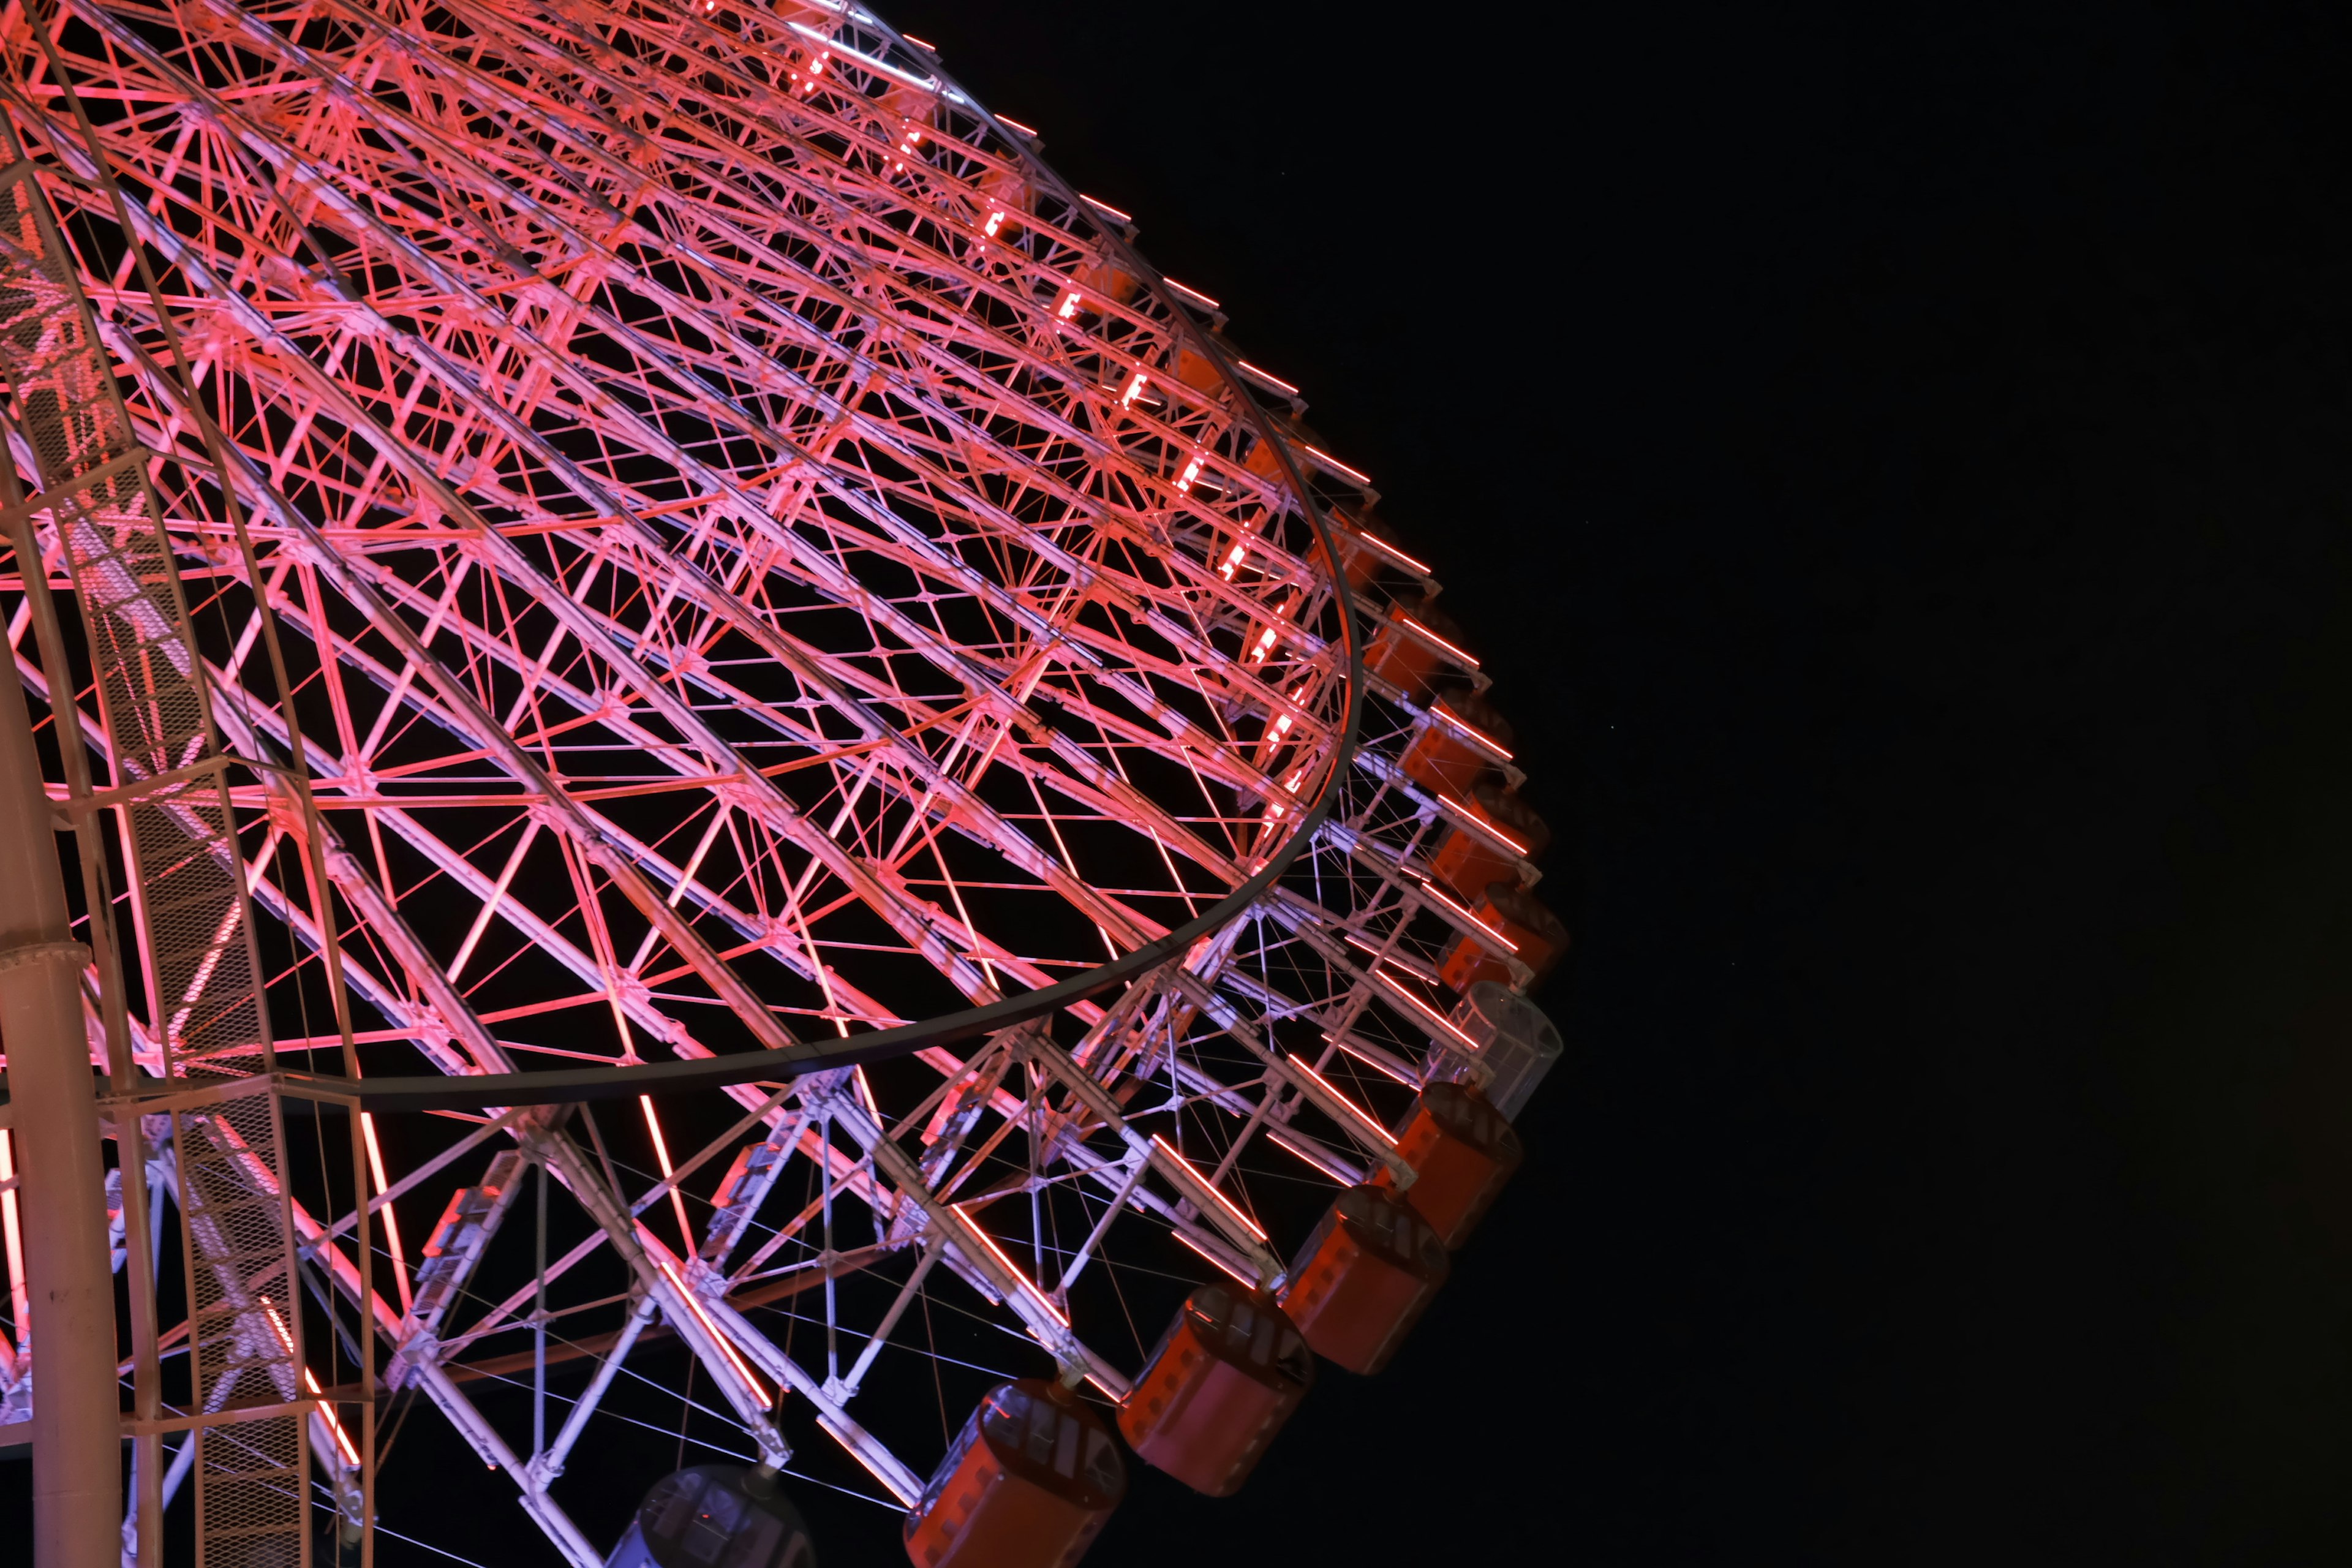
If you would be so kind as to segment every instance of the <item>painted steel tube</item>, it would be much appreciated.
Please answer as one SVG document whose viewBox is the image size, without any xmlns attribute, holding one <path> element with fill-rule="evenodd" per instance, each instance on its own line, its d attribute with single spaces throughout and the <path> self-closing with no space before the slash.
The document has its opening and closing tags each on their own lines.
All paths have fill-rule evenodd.
<svg viewBox="0 0 2352 1568">
<path fill-rule="evenodd" d="M 32 1333 L 35 1564 L 39 1568 L 118 1568 L 121 1554 L 121 1429 L 115 1360 L 115 1320 L 96 1106 L 77 983 L 87 952 L 72 941 L 51 820 L 22 692 L 12 679 L 0 694 L 0 1042 L 6 1048 Z"/>
</svg>

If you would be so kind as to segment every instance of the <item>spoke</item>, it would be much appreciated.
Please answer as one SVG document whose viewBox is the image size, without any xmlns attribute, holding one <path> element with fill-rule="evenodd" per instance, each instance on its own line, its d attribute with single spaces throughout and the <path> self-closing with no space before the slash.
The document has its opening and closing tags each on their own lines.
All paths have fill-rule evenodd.
<svg viewBox="0 0 2352 1568">
<path fill-rule="evenodd" d="M 46 43 L 18 18 L 0 111 L 48 203 L 153 505 L 157 573 L 176 572 L 191 630 L 173 678 L 210 703 L 218 808 L 168 817 L 225 885 L 243 875 L 260 966 L 159 971 L 135 955 L 161 917 L 141 879 L 108 893 L 132 941 L 127 997 L 85 984 L 96 1060 L 110 1035 L 147 1075 L 254 1071 L 251 1040 L 191 1047 L 185 1020 L 250 993 L 287 1062 L 379 1079 L 766 1057 L 1095 978 L 1087 1000 L 905 1060 L 747 1080 L 598 1120 L 504 1105 L 461 1129 L 358 1123 L 368 1158 L 350 1177 L 289 1176 L 299 1251 L 386 1342 L 373 1371 L 425 1394 L 571 1563 L 604 1560 L 557 1502 L 567 1460 L 622 1383 L 664 1384 L 646 1337 L 683 1341 L 708 1407 L 781 1463 L 780 1404 L 801 1400 L 847 1458 L 910 1505 L 938 1449 L 895 1405 L 900 1350 L 952 1380 L 986 1370 L 903 1330 L 919 1300 L 1004 1332 L 1022 1368 L 1125 1394 L 1179 1288 L 1223 1277 L 1272 1289 L 1339 1188 L 1413 1178 L 1394 1129 L 1428 1081 L 1477 1071 L 1462 999 L 1481 978 L 1525 991 L 1566 941 L 1529 903 L 1536 849 L 1506 734 L 1426 568 L 1388 542 L 1370 482 L 1306 428 L 1297 390 L 1234 357 L 1214 307 L 1150 269 L 1123 219 L 1078 195 L 919 47 L 856 7 L 563 0 L 64 0 Z M 49 500 L 13 383 L 0 411 L 31 488 L 29 560 L 0 566 L 16 668 L 85 773 L 126 783 L 155 774 L 86 672 L 112 601 L 91 589 L 70 504 Z M 529 1455 L 459 1389 L 530 1369 Z M 1189 948 L 1117 987 L 1098 967 L 1188 927 Z M 594 1356 L 586 1388 L 549 1432 L 547 1367 Z M 341 1485 L 335 1431 L 313 1422 L 312 1447 Z M 504 1223 L 524 1181 L 553 1212 Z M 354 1247 L 392 1265 L 362 1288 Z"/>
</svg>

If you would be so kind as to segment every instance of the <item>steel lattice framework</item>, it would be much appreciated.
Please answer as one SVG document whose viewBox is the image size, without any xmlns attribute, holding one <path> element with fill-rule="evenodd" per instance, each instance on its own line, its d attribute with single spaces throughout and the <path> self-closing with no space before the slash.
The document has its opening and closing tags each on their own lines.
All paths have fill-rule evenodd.
<svg viewBox="0 0 2352 1568">
<path fill-rule="evenodd" d="M 1115 1397 L 1140 1359 L 1117 1268 L 1268 1279 L 1331 1194 L 1397 1157 L 1383 1126 L 1459 1041 L 1439 966 L 1467 945 L 1521 986 L 1534 976 L 1511 936 L 1430 869 L 1435 842 L 1465 832 L 1511 863 L 1528 847 L 1401 761 L 1433 734 L 1464 736 L 1515 787 L 1507 753 L 1367 648 L 1402 647 L 1471 691 L 1486 679 L 1421 599 L 1436 585 L 1371 522 L 1369 480 L 1318 447 L 1293 389 L 1232 355 L 1215 304 L 1150 270 L 1122 214 L 1072 191 L 918 46 L 856 6 L 513 0 L 56 0 L 0 14 L 10 175 L 42 195 L 127 427 L 108 453 L 61 469 L 16 365 L 6 435 L 27 500 L 0 590 L 18 674 L 59 737 L 58 797 L 110 789 L 179 837 L 160 850 L 120 837 L 89 888 L 116 886 L 130 1002 L 109 1013 L 105 950 L 85 980 L 94 1060 L 142 1080 L 232 1081 L 275 1065 L 383 1075 L 478 1075 L 776 1051 L 1023 998 L 1215 919 L 1164 962 L 971 1042 L 661 1101 L 614 1124 L 525 1106 L 369 1134 L 376 1236 L 363 1258 L 353 1193 L 252 1161 L 249 1191 L 284 1203 L 311 1298 L 305 1329 L 253 1288 L 219 1310 L 345 1383 L 361 1318 L 389 1350 L 383 1383 L 438 1407 L 572 1563 L 604 1561 L 557 1495 L 568 1454 L 650 1328 L 680 1339 L 750 1447 L 782 1458 L 790 1395 L 889 1497 L 912 1501 L 940 1442 L 866 1389 L 924 1292 L 953 1289 Z M 102 464 L 144 477 L 156 646 L 206 708 L 170 745 L 127 732 L 107 632 L 65 490 Z M 527 1442 L 466 1392 L 482 1350 L 550 1336 L 595 1376 Z M 165 862 L 219 884 L 208 962 L 174 964 L 153 926 Z M 191 1114 L 141 1167 L 177 1204 L 228 1123 Z M 309 1420 L 319 1482 L 357 1514 L 356 1423 Z M 562 1195 L 555 1256 L 518 1224 L 534 1172 Z M 29 216 L 0 239 L 24 279 L 44 256 Z M 203 808 L 155 805 L 163 775 L 205 780 Z M 268 1007 L 227 1005 L 249 969 Z"/>
</svg>

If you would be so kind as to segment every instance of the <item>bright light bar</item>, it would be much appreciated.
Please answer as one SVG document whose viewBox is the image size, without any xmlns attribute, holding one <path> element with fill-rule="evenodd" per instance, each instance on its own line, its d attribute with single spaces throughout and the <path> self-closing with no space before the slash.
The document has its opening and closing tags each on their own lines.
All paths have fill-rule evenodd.
<svg viewBox="0 0 2352 1568">
<path fill-rule="evenodd" d="M 350 1439 L 329 1402 L 324 1400 L 322 1387 L 308 1365 L 301 1367 L 302 1384 L 313 1396 L 319 1398 L 318 1414 L 323 1418 L 345 1459 L 347 1468 L 359 1468 L 362 1461 L 357 1447 Z M 286 1324 L 268 1296 L 259 1296 L 258 1300 L 268 1318 L 274 1331 L 290 1359 L 294 1352 L 292 1339 Z"/>
<path fill-rule="evenodd" d="M 1351 531 L 1352 536 L 1410 570 L 1426 577 L 1430 574 L 1431 568 L 1386 542 L 1367 531 Z"/>
<path fill-rule="evenodd" d="M 1181 1228 L 1175 1228 L 1171 1233 L 1177 1240 L 1250 1290 L 1254 1291 L 1259 1289 L 1261 1282 L 1253 1276 L 1243 1273 L 1229 1261 L 1202 1244 Z"/>
<path fill-rule="evenodd" d="M 1299 391 L 1297 387 L 1243 360 L 1236 358 L 1235 365 L 1246 374 L 1265 384 L 1295 396 Z"/>
<path fill-rule="evenodd" d="M 1405 1087 L 1417 1089 L 1422 1086 L 1419 1078 L 1407 1071 L 1393 1058 L 1385 1059 L 1360 1041 L 1352 1033 L 1343 1032 L 1335 1036 L 1325 1036 L 1344 1052 L 1366 1066 Z"/>
<path fill-rule="evenodd" d="M 763 1408 L 772 1406 L 774 1402 L 761 1383 L 740 1358 L 729 1338 L 709 1316 L 701 1302 L 680 1277 L 669 1259 L 656 1253 L 652 1255 L 656 1265 L 711 1338 L 730 1367 L 749 1391 L 754 1404 Z"/>
<path fill-rule="evenodd" d="M 1457 732 L 1506 763 L 1511 761 L 1514 754 L 1481 731 L 1444 708 L 1433 706 L 1429 710 L 1432 717 L 1442 721 Z"/>
<path fill-rule="evenodd" d="M 1292 802 L 1296 804 L 1298 785 L 1304 776 L 1304 769 L 1295 771 L 1283 787 Z M 1269 816 L 1277 820 L 1286 816 L 1288 806 L 1281 801 L 1269 801 Z"/>
<path fill-rule="evenodd" d="M 1163 277 L 1162 281 L 1173 290 L 1212 310 L 1220 308 L 1218 301 L 1171 278 Z"/>
<path fill-rule="evenodd" d="M 1335 1159 L 1278 1124 L 1268 1123 L 1265 1129 L 1265 1136 L 1275 1144 L 1332 1180 L 1352 1185 L 1360 1179 L 1361 1173 L 1349 1170 L 1339 1164 Z"/>
<path fill-rule="evenodd" d="M 1381 947 L 1352 929 L 1345 929 L 1342 937 L 1350 945 L 1381 962 L 1401 965 L 1416 965 L 1419 962 L 1410 957 Z M 1439 982 L 1435 971 L 1422 966 L 1410 968 L 1407 972 L 1433 985 Z M 1407 864 L 1399 868 L 1415 878 L 1422 875 Z"/>
<path fill-rule="evenodd" d="M 349 1468 L 356 1469 L 362 1468 L 362 1459 L 356 1446 L 349 1436 L 331 1405 L 321 1397 L 318 1411 L 327 1426 Z M 313 1396 L 322 1396 L 323 1392 L 315 1375 L 306 1367 L 304 1371 L 304 1382 Z"/>
<path fill-rule="evenodd" d="M 999 113 L 993 116 L 998 122 L 1024 135 L 1034 139 L 1040 134 L 1035 130 L 1006 115 Z"/>
<path fill-rule="evenodd" d="M 394 1268 L 394 1280 L 404 1314 L 413 1309 L 412 1289 L 402 1241 L 397 1227 L 396 1213 L 392 1204 L 386 1202 L 378 1212 L 383 1221 L 387 1243 Z M 380 1152 L 373 1113 L 362 1111 L 362 1124 L 366 1152 L 377 1194 L 380 1197 L 389 1186 Z"/>
<path fill-rule="evenodd" d="M 1457 1041 L 1465 1050 L 1474 1054 L 1479 1049 L 1478 1044 L 1448 1019 L 1422 1000 L 1392 974 L 1375 964 L 1373 973 L 1386 983 L 1385 993 L 1401 1000 L 1428 1026 Z"/>
<path fill-rule="evenodd" d="M 906 41 L 936 55 L 938 51 L 937 47 L 928 41 L 911 34 L 901 33 L 899 36 Z"/>
<path fill-rule="evenodd" d="M 269 1298 L 265 1295 L 257 1298 L 268 1318 L 274 1331 L 286 1353 L 290 1357 L 294 1354 L 294 1345 L 288 1327 Z"/>
<path fill-rule="evenodd" d="M 646 1121 L 651 1133 L 660 1172 L 665 1182 L 669 1184 L 669 1194 L 680 1228 L 682 1245 L 690 1253 L 694 1248 L 693 1234 L 681 1193 L 674 1179 L 674 1169 L 653 1101 L 649 1095 L 640 1095 L 640 1100 Z"/>
<path fill-rule="evenodd" d="M 1154 1152 L 1163 1157 L 1159 1168 L 1200 1208 L 1204 1199 L 1262 1244 L 1268 1240 L 1266 1232 L 1220 1192 L 1159 1134 L 1152 1134 L 1151 1142 Z"/>
<path fill-rule="evenodd" d="M 1286 700 L 1295 706 L 1303 706 L 1312 680 L 1303 680 L 1296 689 L 1286 694 Z M 1283 721 L 1277 731 L 1286 733 L 1290 716 L 1286 714 L 1282 716 Z"/>
<path fill-rule="evenodd" d="M 1131 216 L 1108 203 L 1083 193 L 1077 193 L 1081 200 L 1123 222 L 1131 221 Z"/>
<path fill-rule="evenodd" d="M 1306 1097 L 1336 1121 L 1356 1132 L 1364 1142 L 1397 1148 L 1397 1141 L 1370 1115 L 1305 1061 L 1295 1055 L 1284 1055 L 1280 1059 L 1283 1068 Z"/>
<path fill-rule="evenodd" d="M 1517 944 L 1496 930 L 1473 911 L 1454 900 L 1438 889 L 1434 883 L 1424 879 L 1422 892 L 1458 916 L 1470 922 L 1502 944 L 1507 951 L 1515 954 L 1518 952 Z"/>
<path fill-rule="evenodd" d="M 1042 1289 L 1031 1280 L 1007 1256 L 988 1231 L 959 1207 L 956 1212 L 965 1220 L 967 1229 L 992 1256 L 996 1262 L 1015 1282 L 1024 1296 L 1035 1305 L 1041 1308 L 1066 1330 L 1070 1326 L 1068 1318 Z"/>
<path fill-rule="evenodd" d="M 1479 660 L 1450 642 L 1408 615 L 1401 615 L 1398 619 L 1414 634 L 1434 644 L 1462 662 L 1466 668 L 1475 670 L 1480 668 Z"/>
<path fill-rule="evenodd" d="M 1465 826 L 1474 826 L 1476 830 L 1493 838 L 1524 859 L 1528 857 L 1529 848 L 1480 814 L 1460 802 L 1441 795 L 1439 800 L 1451 813 L 1458 814 Z"/>
<path fill-rule="evenodd" d="M 1371 481 L 1369 476 L 1343 463 L 1310 444 L 1301 443 L 1302 448 L 1325 467 L 1361 485 L 1370 486 Z"/>
<path fill-rule="evenodd" d="M 0 1229 L 5 1229 L 5 1247 L 10 1276 L 11 1310 L 19 1350 L 29 1343 L 28 1306 L 28 1282 L 23 1255 L 17 1189 L 13 1186 L 0 1194 Z M 13 1134 L 9 1130 L 0 1128 L 0 1182 L 13 1178 L 16 1175 L 13 1155 Z"/>
<path fill-rule="evenodd" d="M 924 91 L 936 91 L 940 85 L 936 79 L 919 77 L 836 42 L 824 34 L 794 20 L 786 24 L 790 28 L 824 46 L 829 53 L 841 56 L 866 68 Z"/>
</svg>

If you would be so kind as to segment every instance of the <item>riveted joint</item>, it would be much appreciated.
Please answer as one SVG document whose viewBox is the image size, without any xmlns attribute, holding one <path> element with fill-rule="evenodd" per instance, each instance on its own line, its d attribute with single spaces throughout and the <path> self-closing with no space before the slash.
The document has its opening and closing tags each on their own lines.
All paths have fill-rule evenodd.
<svg viewBox="0 0 2352 1568">
<path fill-rule="evenodd" d="M 61 963 L 77 971 L 88 965 L 91 960 L 89 949 L 79 942 L 65 942 L 27 944 L 0 952 L 0 973 L 35 963 Z"/>
</svg>

